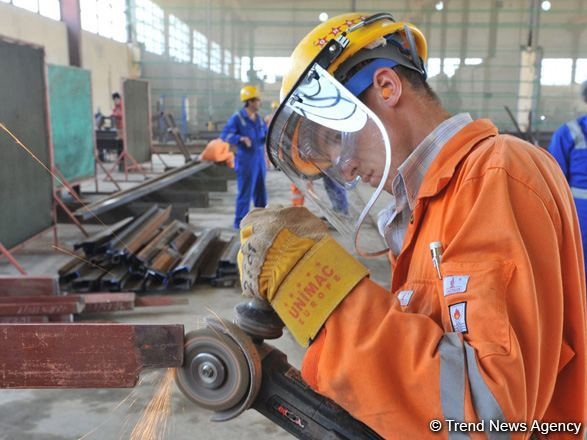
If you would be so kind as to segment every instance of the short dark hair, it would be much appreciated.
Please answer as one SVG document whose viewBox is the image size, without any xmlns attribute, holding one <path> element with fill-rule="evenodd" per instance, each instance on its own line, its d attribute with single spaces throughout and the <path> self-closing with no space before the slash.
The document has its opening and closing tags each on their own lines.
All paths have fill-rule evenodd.
<svg viewBox="0 0 587 440">
<path fill-rule="evenodd" d="M 403 78 L 415 89 L 424 91 L 429 97 L 436 101 L 440 101 L 438 96 L 430 86 L 424 77 L 419 73 L 411 69 L 407 68 L 403 66 L 395 66 L 393 69 Z"/>
<path fill-rule="evenodd" d="M 121 99 L 121 95 L 117 92 L 116 92 L 112 94 L 112 98 L 113 100 L 116 99 Z"/>
</svg>

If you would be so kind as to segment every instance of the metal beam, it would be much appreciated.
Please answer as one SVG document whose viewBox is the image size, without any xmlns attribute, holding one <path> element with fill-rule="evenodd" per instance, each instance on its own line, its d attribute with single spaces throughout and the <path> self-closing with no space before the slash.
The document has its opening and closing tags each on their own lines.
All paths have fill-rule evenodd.
<svg viewBox="0 0 587 440">
<path fill-rule="evenodd" d="M 76 210 L 74 214 L 79 220 L 87 220 L 111 209 L 128 203 L 181 180 L 213 165 L 212 163 L 205 163 L 191 162 L 180 167 L 173 169 L 130 189 L 119 191 L 97 201 L 86 205 Z"/>
<path fill-rule="evenodd" d="M 137 384 L 140 371 L 147 368 L 161 368 L 180 367 L 183 362 L 183 347 L 184 333 L 182 325 L 141 325 L 91 323 L 93 324 L 0 324 L 0 388 L 124 388 L 133 387 Z"/>
</svg>

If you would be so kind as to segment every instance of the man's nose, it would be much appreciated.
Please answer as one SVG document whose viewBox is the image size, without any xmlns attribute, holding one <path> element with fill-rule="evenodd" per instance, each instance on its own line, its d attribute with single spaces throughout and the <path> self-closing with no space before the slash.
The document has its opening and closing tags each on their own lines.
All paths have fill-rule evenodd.
<svg viewBox="0 0 587 440">
<path fill-rule="evenodd" d="M 345 158 L 341 159 L 337 165 L 343 178 L 347 181 L 350 182 L 356 179 L 358 175 L 358 168 L 359 164 L 357 160 L 352 158 Z"/>
</svg>

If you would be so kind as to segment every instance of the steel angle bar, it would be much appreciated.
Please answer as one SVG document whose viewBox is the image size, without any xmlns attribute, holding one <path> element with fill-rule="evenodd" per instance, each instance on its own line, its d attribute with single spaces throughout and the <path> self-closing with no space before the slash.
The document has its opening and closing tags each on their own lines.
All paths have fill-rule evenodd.
<svg viewBox="0 0 587 440">
<path fill-rule="evenodd" d="M 163 368 L 180 367 L 183 362 L 184 329 L 182 325 L 141 325 L 100 323 L 82 324 L 78 323 L 66 324 L 55 323 L 51 324 L 0 324 L 0 344 L 3 348 L 0 352 L 0 388 L 128 388 L 136 386 L 140 371 L 149 368 Z"/>
<path fill-rule="evenodd" d="M 152 240 L 142 248 L 140 252 L 136 254 L 135 258 L 142 263 L 146 264 L 154 258 L 154 256 L 177 237 L 186 226 L 177 220 L 173 220 Z"/>
<path fill-rule="evenodd" d="M 128 267 L 124 264 L 120 264 L 110 268 L 107 273 L 102 276 L 99 281 L 102 290 L 109 291 L 122 291 L 122 284 L 124 279 L 129 276 Z"/>
<path fill-rule="evenodd" d="M 76 210 L 73 215 L 82 220 L 87 220 L 97 215 L 140 198 L 148 194 L 170 185 L 207 168 L 212 166 L 214 163 L 208 163 L 189 162 L 184 165 L 166 172 L 152 179 L 150 179 L 130 189 L 119 191 Z"/>
<path fill-rule="evenodd" d="M 201 256 L 209 245 L 220 235 L 220 229 L 216 228 L 209 229 L 205 229 L 184 255 L 182 259 L 172 271 L 172 276 L 174 277 L 180 274 L 191 272 Z"/>
<path fill-rule="evenodd" d="M 218 267 L 219 259 L 227 243 L 217 238 L 211 242 L 202 256 L 199 266 L 199 280 L 208 282 L 218 277 Z"/>
<path fill-rule="evenodd" d="M 58 274 L 61 281 L 69 281 L 80 276 L 82 268 L 86 263 L 82 250 L 77 250 L 72 254 L 75 256 L 58 269 Z"/>
<path fill-rule="evenodd" d="M 139 250 L 153 239 L 157 234 L 159 229 L 164 223 L 168 221 L 171 213 L 171 206 L 169 206 L 165 209 L 161 210 L 144 224 L 142 228 L 136 230 L 132 237 L 127 240 L 123 249 L 124 254 L 135 255 Z"/>
<path fill-rule="evenodd" d="M 197 239 L 196 235 L 194 231 L 190 229 L 186 229 L 179 234 L 169 245 L 170 247 L 183 255 L 191 246 Z"/>
<path fill-rule="evenodd" d="M 114 253 L 124 247 L 126 240 L 130 237 L 148 221 L 152 216 L 156 214 L 159 209 L 158 205 L 155 204 L 142 214 L 142 215 L 136 219 L 128 226 L 122 231 L 113 238 L 110 244 L 110 248 Z"/>
<path fill-rule="evenodd" d="M 128 217 L 110 226 L 80 243 L 74 244 L 74 251 L 81 248 L 86 256 L 92 256 L 98 253 L 102 253 L 108 251 L 110 245 L 113 238 L 118 234 L 134 220 L 134 217 Z"/>
<path fill-rule="evenodd" d="M 236 266 L 237 260 L 237 255 L 240 248 L 240 238 L 235 233 L 227 244 L 224 250 L 219 259 L 219 266 Z"/>
<path fill-rule="evenodd" d="M 175 251 L 169 248 L 165 248 L 160 251 L 153 259 L 147 268 L 147 274 L 154 275 L 163 281 L 167 280 L 170 274 L 171 269 L 181 260 L 181 255 Z"/>
<path fill-rule="evenodd" d="M 94 291 L 99 290 L 99 286 L 101 277 L 105 275 L 111 267 L 96 267 L 88 264 L 84 264 L 84 266 L 80 269 L 80 273 L 78 277 L 72 280 L 71 284 L 72 288 L 76 291 Z"/>
</svg>

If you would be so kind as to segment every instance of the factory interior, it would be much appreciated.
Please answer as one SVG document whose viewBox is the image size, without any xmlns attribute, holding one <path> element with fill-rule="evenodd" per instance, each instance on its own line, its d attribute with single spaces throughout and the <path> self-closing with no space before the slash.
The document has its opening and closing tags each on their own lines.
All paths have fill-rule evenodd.
<svg viewBox="0 0 587 440">
<path fill-rule="evenodd" d="M 260 117 L 269 116 L 281 100 L 281 84 L 295 46 L 315 25 L 339 14 L 387 12 L 418 27 L 427 38 L 426 79 L 451 114 L 469 113 L 473 119 L 490 118 L 499 130 L 546 149 L 556 128 L 587 111 L 579 90 L 587 77 L 586 33 L 587 0 L 392 0 L 254 1 L 232 0 L 0 0 L 0 207 L 0 318 L 4 345 L 0 373 L 0 440 L 226 439 L 301 439 L 251 406 L 252 390 L 232 411 L 197 405 L 174 379 L 182 361 L 184 335 L 233 322 L 236 308 L 245 304 L 238 270 L 239 230 L 233 227 L 238 178 L 228 161 L 204 160 L 201 154 L 211 141 L 219 139 L 227 121 L 242 107 L 241 90 L 252 85 L 260 94 Z M 291 206 L 294 196 L 289 178 L 278 168 L 269 163 L 266 178 L 268 205 Z M 283 334 L 265 343 L 287 356 L 287 362 L 297 372 L 305 351 L 285 328 Z M 391 287 L 389 263 L 385 256 L 372 259 L 359 257 L 379 284 Z M 114 94 L 122 100 L 122 126 L 116 124 Z M 305 206 L 319 217 L 325 218 L 320 206 L 307 199 Z M 346 244 L 348 238 L 331 226 L 331 234 Z M 220 355 L 235 349 L 221 339 Z M 26 361 L 14 360 L 13 352 L 28 352 Z M 255 370 L 246 356 L 252 382 Z M 230 389 L 219 400 L 234 398 Z M 136 338 L 146 338 L 138 349 Z"/>
</svg>

